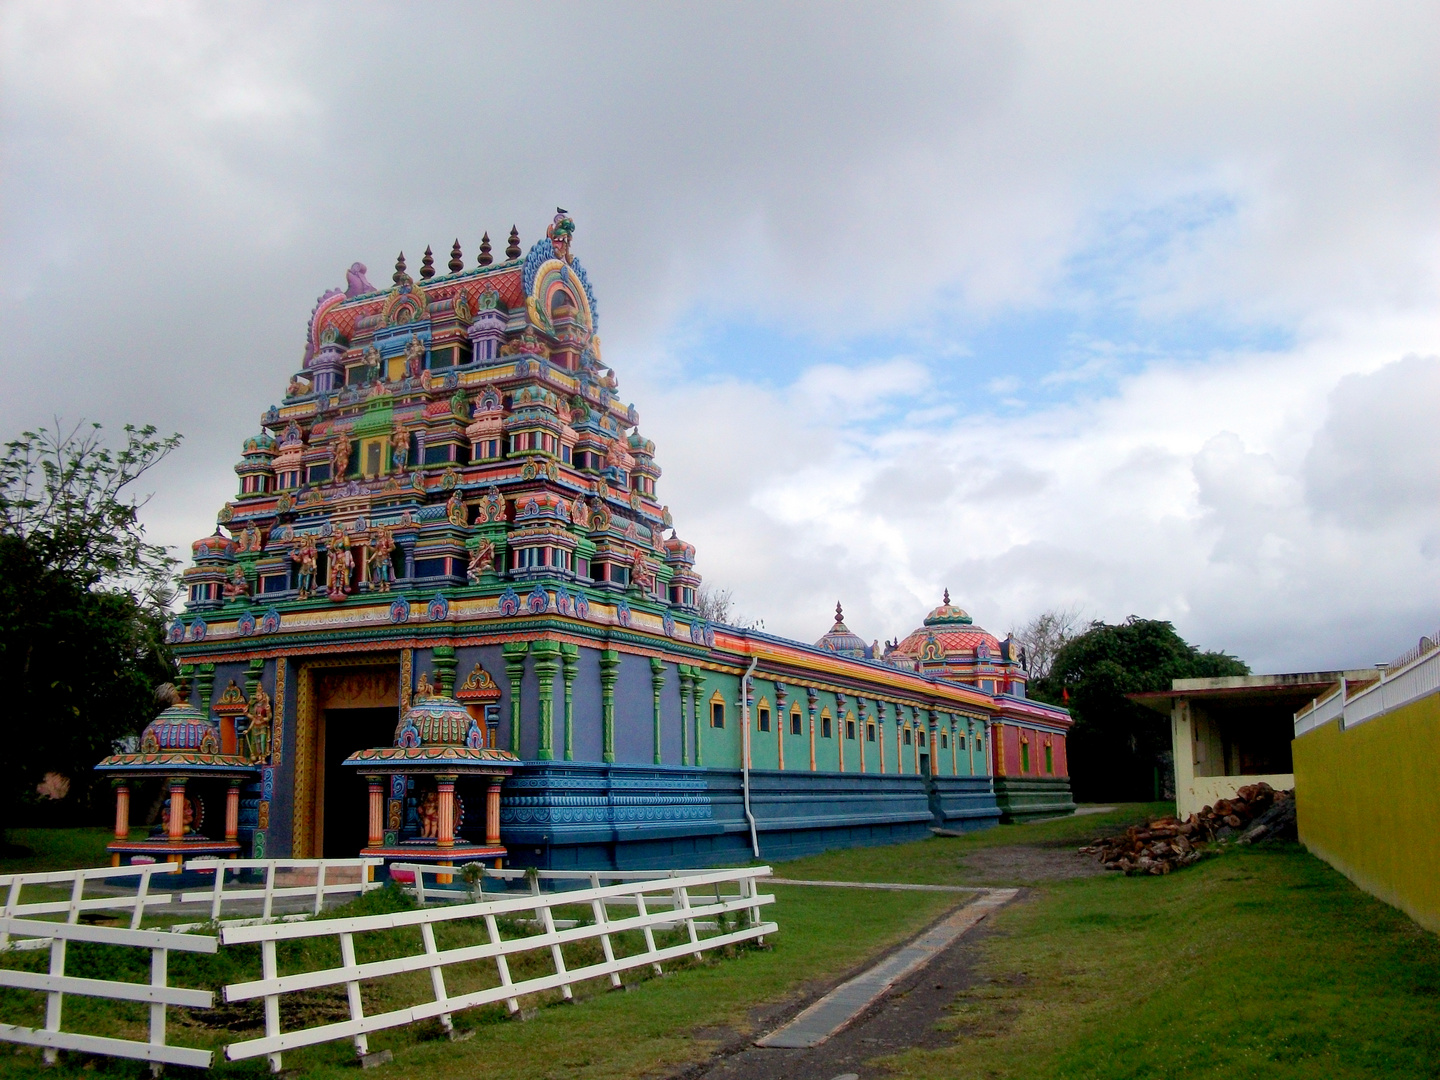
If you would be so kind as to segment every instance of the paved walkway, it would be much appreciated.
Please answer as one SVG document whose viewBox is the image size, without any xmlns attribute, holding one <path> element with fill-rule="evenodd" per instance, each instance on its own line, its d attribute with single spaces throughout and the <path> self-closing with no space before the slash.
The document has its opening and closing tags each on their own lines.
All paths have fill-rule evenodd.
<svg viewBox="0 0 1440 1080">
<path fill-rule="evenodd" d="M 897 982 L 906 978 L 925 965 L 986 916 L 1015 897 L 1017 889 L 979 889 L 980 896 L 871 968 L 831 991 L 784 1026 L 757 1041 L 756 1046 L 767 1048 L 810 1048 L 825 1042 L 868 1008 Z M 913 888 L 945 889 L 941 886 L 909 886 Z"/>
</svg>

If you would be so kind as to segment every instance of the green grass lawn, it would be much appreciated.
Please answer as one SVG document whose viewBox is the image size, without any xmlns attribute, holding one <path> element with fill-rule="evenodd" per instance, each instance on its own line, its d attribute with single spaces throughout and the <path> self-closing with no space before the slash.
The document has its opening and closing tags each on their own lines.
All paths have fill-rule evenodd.
<svg viewBox="0 0 1440 1080">
<path fill-rule="evenodd" d="M 1107 876 L 1046 882 L 991 918 L 974 945 L 982 981 L 960 996 L 947 1024 L 954 1041 L 940 1050 L 910 1051 L 885 1063 L 895 1076 L 1003 1080 L 1039 1078 L 1320 1078 L 1440 1076 L 1440 940 L 1368 896 L 1296 845 L 1231 851 L 1166 877 Z M 759 1032 L 762 1006 L 803 997 L 935 919 L 958 899 L 954 895 L 774 886 L 778 901 L 767 913 L 782 927 L 768 948 L 676 968 L 663 979 L 635 979 L 631 992 L 616 995 L 594 986 L 577 1005 L 546 1004 L 526 1023 L 506 1020 L 500 1007 L 473 1011 L 457 1023 L 480 1028 L 475 1040 L 457 1045 L 437 1038 L 435 1023 L 371 1036 L 372 1048 L 396 1051 L 385 1077 L 654 1077 L 699 1060 L 727 1038 Z M 996 829 L 961 837 L 834 853 L 776 865 L 786 877 L 966 884 L 965 856 L 1008 844 L 1069 845 L 1169 808 L 1134 804 L 1107 814 Z M 348 1043 L 285 1054 L 285 1063 L 314 1076 L 354 1076 Z M 185 1024 L 183 1010 L 171 1010 L 174 1042 L 219 1046 L 230 1035 Z M 0 1078 L 35 1075 L 39 1052 L 0 1050 Z M 66 1015 L 97 1030 L 119 1022 L 71 998 Z M 106 1075 L 140 1076 L 139 1063 L 105 1063 Z M 219 1069 L 223 1075 L 261 1075 L 262 1062 Z M 83 1062 L 72 1058 L 50 1075 L 79 1074 Z M 4 1020 L 21 1002 L 0 998 Z M 193 970 L 191 986 L 218 975 Z"/>
</svg>

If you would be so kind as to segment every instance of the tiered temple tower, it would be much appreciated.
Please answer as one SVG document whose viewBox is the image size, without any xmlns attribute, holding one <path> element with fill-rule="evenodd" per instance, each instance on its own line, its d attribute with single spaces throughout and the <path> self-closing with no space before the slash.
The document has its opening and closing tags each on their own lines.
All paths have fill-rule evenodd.
<svg viewBox="0 0 1440 1080">
<path fill-rule="evenodd" d="M 458 240 L 443 274 L 427 248 L 416 279 L 399 257 L 389 287 L 375 288 L 360 263 L 317 302 L 283 400 L 263 413 L 260 431 L 243 444 L 235 498 L 220 509 L 216 532 L 194 543 L 184 611 L 170 627 L 193 703 L 258 772 L 241 796 L 239 841 L 257 855 L 342 855 L 406 843 L 435 799 L 431 779 L 414 771 L 365 779 L 343 762 L 389 760 L 362 752 L 399 744 L 401 720 L 418 700 L 452 698 L 476 721 L 466 747 L 515 763 L 499 794 L 499 830 L 512 860 L 552 866 L 679 865 L 739 857 L 759 846 L 767 857 L 925 834 L 932 823 L 964 828 L 995 821 L 1007 808 L 989 749 L 1003 722 L 1029 726 L 1063 742 L 1068 716 L 926 665 L 885 663 L 840 623 L 819 648 L 706 622 L 696 611 L 696 549 L 678 537 L 660 494 L 656 451 L 601 353 L 595 293 L 572 247 L 576 226 L 562 210 L 526 254 L 514 229 L 498 263 L 486 237 L 475 266 L 465 267 Z M 461 778 L 441 784 L 456 844 L 493 845 L 495 780 Z M 1052 813 L 1070 806 L 1063 752 L 1029 778 L 1047 794 L 1027 805 Z M 264 737 L 253 735 L 263 703 Z"/>
</svg>

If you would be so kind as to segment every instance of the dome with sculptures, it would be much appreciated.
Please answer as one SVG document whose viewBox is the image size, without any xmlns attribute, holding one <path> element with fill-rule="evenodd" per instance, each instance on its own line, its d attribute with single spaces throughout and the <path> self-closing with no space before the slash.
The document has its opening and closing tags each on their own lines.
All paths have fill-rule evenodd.
<svg viewBox="0 0 1440 1080">
<path fill-rule="evenodd" d="M 886 646 L 884 658 L 887 663 L 954 681 L 975 685 L 992 693 L 1009 693 L 1023 696 L 1026 677 L 1024 658 L 1018 640 L 1008 636 L 1003 641 L 976 624 L 968 612 L 952 602 L 947 588 L 941 603 L 926 616 L 921 626 L 902 639 Z"/>
</svg>

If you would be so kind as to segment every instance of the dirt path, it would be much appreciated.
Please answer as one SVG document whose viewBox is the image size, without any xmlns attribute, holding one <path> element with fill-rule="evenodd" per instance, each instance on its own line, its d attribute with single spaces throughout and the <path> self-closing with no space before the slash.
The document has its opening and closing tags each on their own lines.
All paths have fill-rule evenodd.
<svg viewBox="0 0 1440 1080">
<path fill-rule="evenodd" d="M 910 1048 L 933 1048 L 951 1044 L 956 1034 L 941 1027 L 958 995 L 977 984 L 978 943 L 990 932 L 988 919 L 968 931 L 921 969 L 897 983 L 838 1034 L 810 1049 L 760 1048 L 733 1032 L 699 1031 L 696 1036 L 727 1040 L 714 1057 L 679 1074 L 674 1080 L 830 1080 L 850 1074 L 865 1080 L 885 1074 L 876 1061 Z M 981 849 L 965 856 L 960 867 L 962 883 L 989 886 L 1029 886 L 1105 872 L 1094 860 L 1077 854 L 1073 840 L 1062 844 L 1018 845 Z M 762 1034 L 781 1026 L 819 997 L 828 987 L 801 1000 L 758 1010 Z M 850 972 L 831 985 L 838 984 L 856 973 Z M 1014 903 L 1025 902 L 1024 890 Z"/>
</svg>

